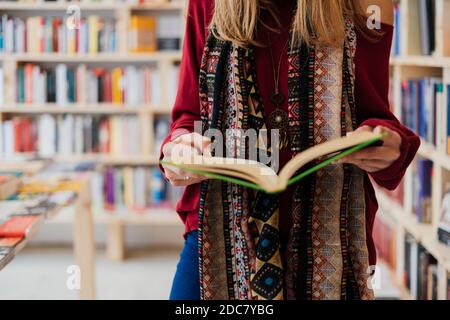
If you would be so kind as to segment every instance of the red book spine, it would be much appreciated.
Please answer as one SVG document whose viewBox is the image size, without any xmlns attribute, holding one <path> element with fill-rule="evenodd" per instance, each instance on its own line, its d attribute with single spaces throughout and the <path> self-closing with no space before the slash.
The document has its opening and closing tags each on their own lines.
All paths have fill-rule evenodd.
<svg viewBox="0 0 450 320">
<path fill-rule="evenodd" d="M 45 19 L 44 17 L 40 17 L 39 20 L 39 27 L 41 32 L 39 33 L 40 37 L 39 42 L 39 52 L 43 53 L 44 51 L 45 53 L 45 31 L 44 33 L 45 27 Z"/>
<path fill-rule="evenodd" d="M 110 72 L 106 72 L 104 78 L 105 79 L 104 86 L 105 102 L 111 103 L 112 101 L 112 77 Z"/>
<path fill-rule="evenodd" d="M 52 44 L 54 52 L 59 52 L 60 48 L 59 49 L 58 35 L 58 31 L 60 23 L 60 19 L 58 18 L 54 18 L 52 21 Z"/>
<path fill-rule="evenodd" d="M 29 104 L 32 103 L 32 95 L 33 91 L 32 86 L 32 81 L 33 75 L 32 77 L 33 69 L 33 65 L 29 63 L 26 63 L 24 67 L 24 79 L 25 99 L 25 103 Z"/>
<path fill-rule="evenodd" d="M 30 229 L 41 217 L 35 216 L 22 216 L 20 217 L 13 217 L 4 223 L 0 225 L 0 236 L 5 238 L 10 237 L 25 237 Z"/>
<path fill-rule="evenodd" d="M 19 153 L 21 151 L 21 147 L 20 136 L 21 138 L 20 131 L 20 118 L 14 118 L 12 123 L 13 123 L 14 142 L 14 151 L 15 153 Z"/>
<path fill-rule="evenodd" d="M 23 134 L 23 151 L 26 152 L 32 152 L 32 145 L 33 147 L 31 132 L 31 122 L 29 118 L 25 118 L 27 119 L 23 119 L 22 126 L 23 126 L 22 130 Z"/>
</svg>

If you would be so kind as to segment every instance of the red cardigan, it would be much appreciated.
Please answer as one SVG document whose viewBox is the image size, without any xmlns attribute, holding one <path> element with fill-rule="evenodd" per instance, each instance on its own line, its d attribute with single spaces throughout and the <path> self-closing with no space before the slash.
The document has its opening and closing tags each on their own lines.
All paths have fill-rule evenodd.
<svg viewBox="0 0 450 320">
<path fill-rule="evenodd" d="M 369 40 L 359 33 L 357 37 L 355 96 L 357 109 L 357 119 L 360 126 L 366 125 L 373 126 L 382 125 L 398 132 L 402 138 L 401 157 L 389 168 L 371 175 L 374 181 L 382 187 L 392 190 L 398 186 L 408 166 L 413 159 L 420 145 L 420 140 L 415 134 L 400 124 L 390 110 L 388 98 L 389 88 L 389 61 L 393 32 L 393 26 L 382 24 L 384 36 L 378 41 Z M 207 28 L 213 13 L 214 0 L 190 0 L 187 15 L 187 23 L 177 98 L 172 113 L 172 122 L 170 132 L 163 145 L 180 134 L 193 131 L 193 123 L 200 120 L 199 99 L 199 73 L 202 55 L 208 34 Z M 282 53 L 280 81 L 281 91 L 287 95 L 288 87 L 288 80 L 287 49 L 282 52 L 289 37 L 289 23 L 292 19 L 292 9 L 290 1 L 278 2 L 280 20 L 286 23 L 285 30 L 280 34 L 260 32 L 258 39 L 262 42 L 267 43 L 267 36 L 271 38 L 276 63 Z M 257 81 L 268 115 L 273 109 L 269 97 L 274 88 L 273 70 L 267 66 L 270 61 L 269 50 L 262 48 L 256 48 L 255 55 L 257 67 Z M 185 225 L 185 234 L 198 229 L 199 189 L 199 184 L 187 187 L 182 198 L 179 202 L 176 209 Z M 376 253 L 372 237 L 372 230 L 378 205 L 371 182 L 367 176 L 365 183 L 367 244 L 369 251 L 369 257 L 371 265 L 376 265 Z M 282 205 L 280 209 L 280 228 L 282 242 L 286 241 L 291 222 L 290 211 L 291 189 L 282 195 Z M 289 150 L 285 150 L 280 156 L 282 167 L 290 158 Z M 287 109 L 287 100 L 282 108 Z M 270 21 L 270 17 L 266 17 L 266 22 Z"/>
</svg>

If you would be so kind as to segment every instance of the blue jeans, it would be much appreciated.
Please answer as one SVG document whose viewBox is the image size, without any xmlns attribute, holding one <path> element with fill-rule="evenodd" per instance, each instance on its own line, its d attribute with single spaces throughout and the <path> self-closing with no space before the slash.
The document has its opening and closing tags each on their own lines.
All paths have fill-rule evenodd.
<svg viewBox="0 0 450 320">
<path fill-rule="evenodd" d="M 183 249 L 180 255 L 180 259 L 178 263 L 176 272 L 174 278 L 170 296 L 170 300 L 200 300 L 200 283 L 199 279 L 198 246 L 198 231 L 192 231 L 187 235 Z"/>
</svg>

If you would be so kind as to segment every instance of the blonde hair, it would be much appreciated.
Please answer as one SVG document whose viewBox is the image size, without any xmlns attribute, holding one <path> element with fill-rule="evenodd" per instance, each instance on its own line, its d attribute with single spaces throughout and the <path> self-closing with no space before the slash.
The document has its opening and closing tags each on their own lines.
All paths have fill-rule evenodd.
<svg viewBox="0 0 450 320">
<path fill-rule="evenodd" d="M 297 44 L 301 38 L 301 41 L 308 45 L 313 45 L 318 43 L 333 46 L 340 46 L 345 38 L 345 15 L 352 17 L 358 29 L 364 22 L 362 11 L 359 4 L 359 0 L 297 0 L 297 10 L 292 22 L 292 42 Z M 214 14 L 210 25 L 210 29 L 216 37 L 223 40 L 230 41 L 240 46 L 245 47 L 249 45 L 260 45 L 255 39 L 256 31 L 262 26 L 274 31 L 274 29 L 264 24 L 259 18 L 262 11 L 267 11 L 275 20 L 279 27 L 281 24 L 277 17 L 274 0 L 216 0 Z"/>
</svg>

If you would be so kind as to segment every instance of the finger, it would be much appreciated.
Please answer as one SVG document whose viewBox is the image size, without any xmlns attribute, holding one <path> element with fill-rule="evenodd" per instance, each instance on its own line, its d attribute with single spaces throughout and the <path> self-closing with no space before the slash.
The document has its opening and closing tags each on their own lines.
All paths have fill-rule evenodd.
<svg viewBox="0 0 450 320">
<path fill-rule="evenodd" d="M 373 127 L 369 126 L 363 126 L 359 127 L 356 131 L 352 132 L 348 132 L 347 135 L 350 135 L 356 132 L 371 132 L 373 131 Z"/>
<path fill-rule="evenodd" d="M 198 150 L 200 154 L 205 154 L 206 151 L 207 153 L 211 143 L 210 139 L 201 135 L 197 133 L 193 133 L 188 135 L 183 135 L 176 139 L 174 142 L 178 144 L 182 144 L 194 147 Z"/>
<path fill-rule="evenodd" d="M 197 149 L 187 145 L 183 144 L 175 144 L 171 149 L 170 153 L 168 156 L 171 162 L 175 163 L 179 163 L 186 159 L 194 160 L 194 157 L 200 155 L 200 153 Z"/>
<path fill-rule="evenodd" d="M 170 180 L 185 180 L 186 178 L 195 179 L 201 179 L 204 177 L 199 175 L 192 173 L 184 171 L 180 168 L 175 167 L 171 166 L 163 166 L 165 173 L 166 178 Z"/>
<path fill-rule="evenodd" d="M 396 148 L 385 146 L 380 147 L 374 147 L 368 148 L 358 151 L 343 158 L 344 162 L 351 160 L 360 160 L 364 159 L 371 160 L 381 160 L 392 161 L 398 159 L 400 156 L 400 150 L 394 149 Z"/>
<path fill-rule="evenodd" d="M 374 130 L 375 133 L 380 134 L 385 134 L 385 137 L 383 138 L 384 144 L 384 146 L 393 146 L 399 149 L 400 149 L 401 144 L 402 140 L 401 136 L 395 131 L 383 126 L 377 126 Z"/>
<path fill-rule="evenodd" d="M 373 167 L 367 164 L 363 161 L 354 161 L 354 162 L 350 164 L 352 164 L 367 172 L 372 173 L 379 171 L 380 171 L 380 169 Z"/>
</svg>

